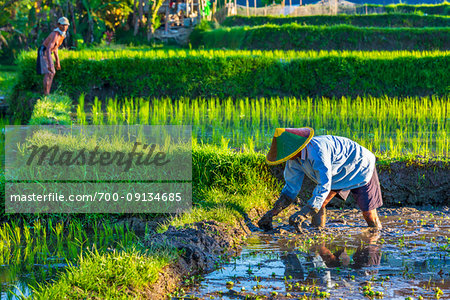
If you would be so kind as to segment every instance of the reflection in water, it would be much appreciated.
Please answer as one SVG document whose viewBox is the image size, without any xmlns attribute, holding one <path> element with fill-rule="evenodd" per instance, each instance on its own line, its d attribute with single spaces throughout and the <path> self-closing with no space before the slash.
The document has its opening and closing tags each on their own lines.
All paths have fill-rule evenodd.
<svg viewBox="0 0 450 300">
<path fill-rule="evenodd" d="M 272 235 L 258 233 L 249 237 L 239 256 L 233 258 L 231 263 L 218 270 L 206 275 L 201 284 L 190 289 L 188 294 L 206 299 L 211 297 L 215 299 L 233 299 L 259 296 L 270 297 L 274 291 L 281 297 L 290 294 L 292 299 L 300 299 L 304 296 L 310 297 L 313 293 L 312 286 L 330 294 L 330 299 L 365 299 L 362 288 L 369 283 L 374 292 L 383 293 L 384 299 L 396 299 L 403 300 L 411 295 L 415 300 L 420 295 L 427 299 L 435 298 L 435 288 L 440 288 L 444 294 L 440 299 L 450 299 L 450 261 L 447 249 L 450 245 L 448 234 L 450 227 L 446 213 L 438 217 L 426 213 L 429 218 L 425 220 L 424 212 L 415 216 L 420 222 L 402 220 L 397 216 L 383 217 L 384 229 L 379 233 L 373 233 L 361 227 L 363 222 L 352 221 L 345 224 L 329 222 L 327 231 L 322 232 L 312 231 L 305 235 L 290 234 L 289 227 L 279 222 L 277 233 Z M 224 284 L 229 281 L 235 282 L 231 292 Z M 436 226 L 421 226 L 421 222 L 435 223 Z"/>
<path fill-rule="evenodd" d="M 291 277 L 302 281 L 313 282 L 318 280 L 324 286 L 331 288 L 333 284 L 331 280 L 331 270 L 328 268 L 348 267 L 355 269 L 360 269 L 366 267 L 375 267 L 380 265 L 381 259 L 381 246 L 374 243 L 379 239 L 379 235 L 375 234 L 369 237 L 365 236 L 356 240 L 354 244 L 359 244 L 358 248 L 354 252 L 352 256 L 350 257 L 345 246 L 337 247 L 334 253 L 327 248 L 326 243 L 321 243 L 310 248 L 310 252 L 306 257 L 305 261 L 301 261 L 301 255 L 294 252 L 290 252 L 285 254 L 280 257 L 285 267 L 285 276 L 289 278 Z M 378 269 L 368 269 L 363 271 L 365 275 L 375 275 Z M 369 241 L 372 244 L 364 244 Z"/>
</svg>

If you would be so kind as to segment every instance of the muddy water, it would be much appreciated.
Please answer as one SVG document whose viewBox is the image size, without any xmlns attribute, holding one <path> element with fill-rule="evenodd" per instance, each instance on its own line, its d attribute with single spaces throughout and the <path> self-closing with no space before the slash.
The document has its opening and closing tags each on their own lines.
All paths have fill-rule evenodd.
<svg viewBox="0 0 450 300">
<path fill-rule="evenodd" d="M 295 235 L 285 219 L 275 220 L 273 233 L 254 233 L 248 238 L 247 242 L 239 256 L 233 258 L 221 268 L 207 275 L 199 285 L 188 288 L 187 296 L 206 299 L 215 298 L 221 299 L 270 298 L 313 298 L 328 297 L 332 299 L 362 299 L 373 294 L 372 298 L 397 299 L 405 299 L 409 296 L 413 299 L 437 299 L 450 299 L 450 213 L 448 209 L 428 211 L 419 211 L 409 208 L 402 209 L 386 209 L 380 211 L 383 228 L 380 232 L 371 232 L 367 230 L 359 212 L 355 210 L 335 210 L 328 214 L 327 230 L 318 231 L 305 224 L 305 233 Z"/>
</svg>

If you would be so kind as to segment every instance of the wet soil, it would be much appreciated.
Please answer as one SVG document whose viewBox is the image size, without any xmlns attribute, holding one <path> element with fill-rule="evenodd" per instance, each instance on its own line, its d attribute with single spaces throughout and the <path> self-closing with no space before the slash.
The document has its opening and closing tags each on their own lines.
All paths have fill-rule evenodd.
<svg viewBox="0 0 450 300">
<path fill-rule="evenodd" d="M 190 287 L 184 297 L 204 299 L 300 299 L 304 298 L 315 299 L 323 298 L 338 299 L 405 299 L 409 297 L 413 299 L 437 299 L 450 299 L 450 208 L 423 210 L 405 207 L 380 209 L 380 215 L 383 229 L 379 231 L 368 230 L 360 212 L 355 209 L 336 209 L 328 211 L 327 228 L 323 230 L 318 230 L 305 223 L 304 232 L 297 234 L 287 223 L 288 216 L 292 213 L 292 209 L 274 221 L 274 230 L 268 233 L 256 232 L 250 235 L 240 254 L 219 269 L 206 275 L 203 281 Z"/>
<path fill-rule="evenodd" d="M 168 293 L 176 291 L 182 281 L 187 280 L 193 276 L 216 269 L 226 256 L 236 254 L 240 251 L 240 238 L 245 232 L 241 229 L 234 228 L 212 221 L 205 221 L 196 223 L 183 228 L 176 228 L 171 225 L 166 232 L 158 234 L 154 234 L 147 238 L 146 245 L 150 247 L 167 246 L 171 246 L 178 250 L 180 256 L 176 262 L 166 267 L 160 274 L 158 281 L 150 288 L 146 292 L 147 299 L 166 299 Z"/>
</svg>

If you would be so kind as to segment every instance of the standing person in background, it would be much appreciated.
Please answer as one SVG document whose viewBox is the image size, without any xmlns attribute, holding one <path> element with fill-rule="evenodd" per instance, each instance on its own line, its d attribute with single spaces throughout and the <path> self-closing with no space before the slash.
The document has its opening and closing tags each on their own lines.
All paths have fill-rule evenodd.
<svg viewBox="0 0 450 300">
<path fill-rule="evenodd" d="M 49 94 L 54 76 L 56 72 L 55 67 L 51 55 L 53 53 L 55 58 L 56 70 L 60 70 L 61 68 L 58 53 L 58 49 L 66 37 L 66 33 L 70 24 L 67 18 L 61 17 L 58 21 L 58 27 L 44 40 L 43 44 L 39 47 L 38 51 L 37 64 L 37 74 L 44 74 L 43 84 L 44 94 L 47 95 Z"/>
</svg>

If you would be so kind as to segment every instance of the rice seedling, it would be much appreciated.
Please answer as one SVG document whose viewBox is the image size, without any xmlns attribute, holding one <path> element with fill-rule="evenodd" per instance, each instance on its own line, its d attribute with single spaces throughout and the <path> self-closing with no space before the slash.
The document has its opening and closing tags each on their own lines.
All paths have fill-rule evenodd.
<svg viewBox="0 0 450 300">
<path fill-rule="evenodd" d="M 397 51 L 331 51 L 324 50 L 318 51 L 296 51 L 292 50 L 288 51 L 280 50 L 267 51 L 257 50 L 218 50 L 214 49 L 202 50 L 186 50 L 182 49 L 172 50 L 152 50 L 145 51 L 122 50 L 114 51 L 100 51 L 94 50 L 72 51 L 64 51 L 59 54 L 61 60 L 68 58 L 73 59 L 82 59 L 92 61 L 90 62 L 110 59 L 112 60 L 120 57 L 124 57 L 132 59 L 143 59 L 147 58 L 156 59 L 162 59 L 176 57 L 179 59 L 190 57 L 221 58 L 230 57 L 243 57 L 247 56 L 252 57 L 259 57 L 279 59 L 316 58 L 331 56 L 340 57 L 378 58 L 416 57 L 416 58 L 425 57 L 435 57 L 447 55 L 449 51 L 437 51 L 433 50 L 427 51 L 405 51 L 401 50 Z M 35 58 L 35 54 L 33 50 L 29 52 L 22 52 L 18 60 Z"/>
<path fill-rule="evenodd" d="M 67 125 L 71 123 L 69 114 L 71 107 L 72 100 L 68 97 L 54 94 L 53 95 L 49 95 L 37 100 L 37 102 L 34 107 L 33 112 L 31 118 L 29 122 L 30 125 L 39 125 L 54 124 Z"/>
<path fill-rule="evenodd" d="M 4 96 L 8 97 L 11 93 L 15 84 L 16 84 L 16 79 L 18 72 L 16 71 L 18 71 L 16 66 L 9 66 L 1 65 L 0 68 L 0 96 Z"/>
<path fill-rule="evenodd" d="M 378 98 L 370 97 L 352 99 L 346 96 L 339 99 L 319 98 L 297 98 L 291 97 L 281 98 L 237 99 L 239 100 L 210 98 L 181 99 L 177 102 L 167 98 L 157 99 L 134 98 L 123 101 L 109 99 L 105 116 L 107 124 L 192 124 L 194 137 L 200 142 L 229 147 L 261 151 L 265 151 L 270 144 L 274 128 L 281 127 L 298 127 L 309 126 L 315 129 L 315 135 L 328 134 L 345 136 L 355 140 L 364 146 L 382 156 L 397 157 L 407 155 L 436 156 L 446 156 L 449 148 L 448 125 L 450 102 L 447 97 L 410 97 L 402 99 L 386 97 Z M 123 118 L 118 117 L 121 111 Z"/>
<path fill-rule="evenodd" d="M 7 223 L 0 224 L 0 265 L 7 266 L 7 273 L 10 278 L 20 278 L 25 277 L 29 287 L 37 287 L 39 282 L 54 278 L 59 267 L 54 265 L 58 261 L 62 262 L 65 260 L 69 262 L 73 262 L 81 255 L 87 251 L 86 248 L 92 235 L 97 236 L 97 238 L 92 238 L 93 241 L 99 240 L 99 243 L 93 242 L 99 253 L 103 253 L 109 246 L 114 248 L 134 244 L 139 240 L 134 232 L 128 226 L 124 232 L 122 225 L 122 231 L 118 231 L 118 227 L 107 223 L 101 229 L 97 226 L 93 226 L 91 230 L 83 228 L 83 225 L 78 221 L 72 221 L 66 227 L 62 221 L 54 223 L 51 219 L 47 219 L 47 223 L 43 224 L 39 218 L 32 225 L 27 224 L 24 220 L 21 225 L 20 222 L 11 221 Z M 1 282 L 9 286 L 8 281 Z M 6 296 L 12 296 L 9 292 Z M 107 236 L 106 240 L 101 237 Z"/>
<path fill-rule="evenodd" d="M 57 247 L 60 252 L 62 252 L 63 240 L 63 231 L 64 227 L 63 223 L 59 222 L 60 223 L 57 223 L 53 229 L 55 234 L 56 234 L 57 243 Z"/>
<path fill-rule="evenodd" d="M 174 260 L 176 256 L 176 250 L 168 247 L 160 249 L 144 249 L 136 246 L 132 248 L 116 249 L 108 253 L 103 253 L 94 247 L 86 251 L 86 255 L 80 255 L 77 266 L 70 264 L 66 273 L 61 275 L 57 282 L 52 285 L 47 286 L 41 285 L 34 287 L 33 299 L 57 299 L 67 297 L 91 297 L 95 294 L 98 298 L 124 298 L 129 297 L 131 293 L 146 285 L 150 284 L 156 281 L 158 277 L 158 272 L 165 266 Z M 96 278 L 95 282 L 91 278 Z"/>
<path fill-rule="evenodd" d="M 81 94 L 78 100 L 77 113 L 77 123 L 81 124 L 82 125 L 86 124 L 86 114 L 84 110 L 84 101 L 85 95 L 83 94 Z"/>
<path fill-rule="evenodd" d="M 229 27 L 238 26 L 254 26 L 266 24 L 274 24 L 278 25 L 294 23 L 309 25 L 326 25 L 347 24 L 362 27 L 425 27 L 448 27 L 450 22 L 446 16 L 430 16 L 414 14 L 394 13 L 389 14 L 348 15 L 329 15 L 307 16 L 300 16 L 296 17 L 288 16 L 255 16 L 247 17 L 238 15 L 229 17 L 223 22 L 222 21 L 221 26 Z"/>
<path fill-rule="evenodd" d="M 374 24 L 369 27 L 361 27 L 345 24 L 326 25 L 322 24 L 315 25 L 291 23 L 285 23 L 281 25 L 271 23 L 252 26 L 222 27 L 210 30 L 198 30 L 195 39 L 191 40 L 193 47 L 239 49 L 259 49 L 264 50 L 277 49 L 288 50 L 292 49 L 303 50 L 320 50 L 324 49 L 343 50 L 360 50 L 369 51 L 374 49 L 391 50 L 447 50 L 449 45 L 441 40 L 447 40 L 450 32 L 447 27 L 424 27 L 420 28 L 406 27 L 400 28 L 378 27 Z"/>
<path fill-rule="evenodd" d="M 95 97 L 94 99 L 94 103 L 92 107 L 92 121 L 93 125 L 103 125 L 103 119 L 102 105 L 101 101 L 99 101 L 98 97 Z"/>
</svg>

